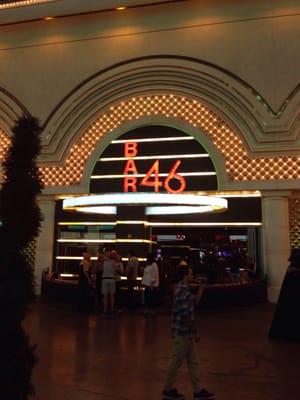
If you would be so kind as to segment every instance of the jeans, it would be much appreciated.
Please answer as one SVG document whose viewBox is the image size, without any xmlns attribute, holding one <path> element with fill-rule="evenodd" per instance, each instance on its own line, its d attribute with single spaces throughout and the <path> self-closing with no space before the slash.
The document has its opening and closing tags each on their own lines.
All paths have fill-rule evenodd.
<svg viewBox="0 0 300 400">
<path fill-rule="evenodd" d="M 194 392 L 199 391 L 198 364 L 194 347 L 194 342 L 192 337 L 182 336 L 175 336 L 173 340 L 173 345 L 171 357 L 168 369 L 164 387 L 167 390 L 172 389 L 174 384 L 175 378 L 178 370 L 186 359 L 189 374 L 192 384 Z"/>
</svg>

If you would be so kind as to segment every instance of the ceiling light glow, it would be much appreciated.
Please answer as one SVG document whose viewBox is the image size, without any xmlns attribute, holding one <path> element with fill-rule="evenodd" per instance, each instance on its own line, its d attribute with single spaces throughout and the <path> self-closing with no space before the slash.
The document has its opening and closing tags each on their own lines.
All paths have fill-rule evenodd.
<svg viewBox="0 0 300 400">
<path fill-rule="evenodd" d="M 147 160 L 168 159 L 186 159 L 205 158 L 209 158 L 209 154 L 205 153 L 201 153 L 197 154 L 184 154 L 164 155 L 156 155 L 136 156 L 135 155 L 134 160 Z M 123 161 L 125 161 L 133 159 L 132 157 L 104 157 L 99 159 L 100 162 Z"/>
<path fill-rule="evenodd" d="M 82 212 L 108 214 L 116 214 L 117 210 L 116 205 L 142 205 L 146 206 L 151 205 L 157 207 L 147 207 L 146 212 L 148 215 L 175 214 L 218 212 L 226 211 L 228 207 L 228 203 L 226 199 L 218 197 L 189 194 L 152 193 L 135 192 L 131 193 L 112 193 L 97 195 L 85 196 L 63 199 L 63 210 L 75 210 Z"/>
</svg>

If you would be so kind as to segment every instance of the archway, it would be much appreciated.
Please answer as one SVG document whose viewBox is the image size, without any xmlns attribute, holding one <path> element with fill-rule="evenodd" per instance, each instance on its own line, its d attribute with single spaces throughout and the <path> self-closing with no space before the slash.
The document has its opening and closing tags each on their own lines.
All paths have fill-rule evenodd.
<svg viewBox="0 0 300 400">
<path fill-rule="evenodd" d="M 88 251 L 95 256 L 100 247 L 114 245 L 124 259 L 133 245 L 143 261 L 151 246 L 157 245 L 163 257 L 170 257 L 176 261 L 183 254 L 182 250 L 197 263 L 201 252 L 213 247 L 213 240 L 220 240 L 217 246 L 222 246 L 223 252 L 228 255 L 229 242 L 234 240 L 239 241 L 244 250 L 248 227 L 260 227 L 260 198 L 252 198 L 230 199 L 231 209 L 227 215 L 178 215 L 174 212 L 169 215 L 170 208 L 163 211 L 163 215 L 154 214 L 150 207 L 145 207 L 147 195 L 138 207 L 136 201 L 133 209 L 132 197 L 128 196 L 120 202 L 124 194 L 158 194 L 164 192 L 174 193 L 179 197 L 180 192 L 190 193 L 194 196 L 201 192 L 212 193 L 218 198 L 217 171 L 216 163 L 212 162 L 209 151 L 193 136 L 185 131 L 178 129 L 176 118 L 172 118 L 173 125 L 166 116 L 164 125 L 158 124 L 142 124 L 139 119 L 136 127 L 130 128 L 126 124 L 126 130 L 117 136 L 115 129 L 109 135 L 109 140 L 102 147 L 94 149 L 88 180 L 92 182 L 86 192 L 93 195 L 64 200 L 64 205 L 72 210 L 77 202 L 77 209 L 85 214 L 71 214 L 59 208 L 57 221 L 59 236 L 57 242 L 57 256 L 58 271 L 66 270 L 70 273 L 75 270 L 82 253 Z M 101 201 L 111 197 L 114 192 L 115 203 L 109 203 L 110 207 L 99 206 L 91 208 L 91 203 L 95 194 L 102 194 Z M 207 137 L 203 135 L 209 149 L 214 149 Z M 219 157 L 218 169 L 222 167 L 222 157 Z M 173 248 L 172 256 L 166 251 Z M 259 211 L 251 215 L 246 211 Z M 239 209 L 244 209 L 243 215 L 239 214 Z"/>
</svg>

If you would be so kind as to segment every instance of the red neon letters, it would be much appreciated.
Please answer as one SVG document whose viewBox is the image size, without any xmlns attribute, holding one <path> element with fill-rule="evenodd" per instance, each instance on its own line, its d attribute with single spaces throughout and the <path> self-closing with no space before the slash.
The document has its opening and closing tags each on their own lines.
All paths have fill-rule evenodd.
<svg viewBox="0 0 300 400">
<path fill-rule="evenodd" d="M 164 187 L 167 192 L 172 193 L 180 193 L 184 191 L 186 187 L 186 183 L 185 178 L 180 175 L 177 171 L 181 163 L 180 159 L 176 161 L 169 172 L 165 180 L 160 179 L 159 172 L 159 160 L 155 161 L 139 183 L 136 176 L 127 176 L 131 174 L 134 175 L 138 175 L 138 171 L 134 159 L 138 154 L 138 142 L 126 142 L 124 148 L 124 156 L 129 158 L 126 163 L 123 171 L 124 175 L 124 192 L 137 192 L 139 186 L 144 186 L 153 187 L 155 192 L 159 192 L 159 187 Z M 178 180 L 179 186 L 176 190 L 171 187 L 171 181 L 174 179 Z"/>
<path fill-rule="evenodd" d="M 135 157 L 137 155 L 138 151 L 138 146 L 137 142 L 126 142 L 124 148 L 124 156 L 127 157 Z"/>
<path fill-rule="evenodd" d="M 159 187 L 163 187 L 163 183 L 159 180 L 159 160 L 156 160 L 153 164 L 151 168 L 150 168 L 145 176 L 142 180 L 140 184 L 142 186 L 146 186 L 151 187 L 153 186 L 155 192 L 159 192 Z M 153 176 L 154 174 L 154 178 Z"/>
<path fill-rule="evenodd" d="M 170 193 L 180 193 L 184 191 L 186 187 L 186 182 L 184 178 L 176 172 L 181 163 L 181 161 L 179 160 L 177 160 L 171 169 L 164 183 L 164 186 L 167 192 L 168 191 Z M 170 186 L 170 182 L 172 179 L 176 179 L 180 182 L 180 186 L 179 187 L 177 190 L 172 189 Z"/>
</svg>

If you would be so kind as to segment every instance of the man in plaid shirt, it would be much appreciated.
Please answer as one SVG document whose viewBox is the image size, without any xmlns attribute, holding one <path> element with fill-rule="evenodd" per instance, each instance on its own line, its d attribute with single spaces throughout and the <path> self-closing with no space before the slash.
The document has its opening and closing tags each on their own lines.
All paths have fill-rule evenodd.
<svg viewBox="0 0 300 400">
<path fill-rule="evenodd" d="M 194 348 L 194 341 L 199 342 L 199 335 L 195 325 L 194 304 L 199 302 L 203 292 L 203 286 L 200 285 L 196 296 L 192 295 L 189 289 L 189 285 L 193 280 L 193 272 L 191 268 L 187 266 L 181 266 L 179 269 L 179 281 L 175 293 L 172 315 L 172 324 L 173 348 L 170 363 L 168 369 L 163 392 L 163 400 L 169 400 L 176 399 L 181 400 L 185 397 L 177 391 L 173 386 L 177 371 L 186 359 L 191 382 L 192 381 L 194 396 L 194 400 L 211 399 L 214 397 L 213 393 L 209 393 L 206 389 L 200 388 L 198 374 L 198 363 Z"/>
</svg>

